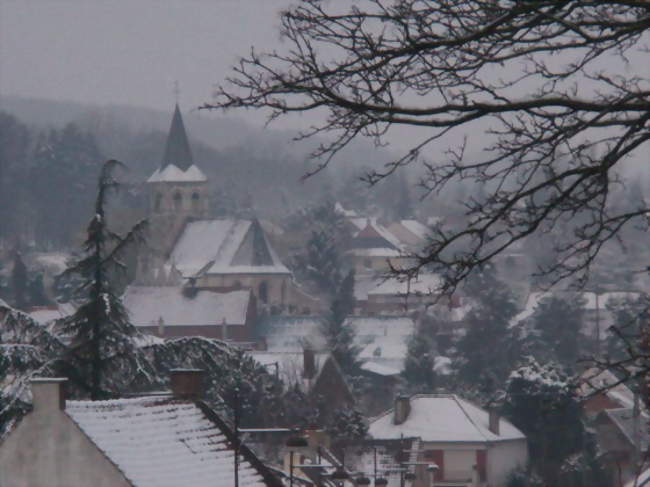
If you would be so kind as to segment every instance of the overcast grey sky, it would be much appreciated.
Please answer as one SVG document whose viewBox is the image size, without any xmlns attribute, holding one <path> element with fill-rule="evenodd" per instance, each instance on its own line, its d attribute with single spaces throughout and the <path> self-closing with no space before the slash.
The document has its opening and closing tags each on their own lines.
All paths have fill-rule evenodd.
<svg viewBox="0 0 650 487">
<path fill-rule="evenodd" d="M 251 45 L 270 46 L 279 45 L 278 12 L 290 0 L 0 0 L 0 93 L 102 104 L 125 104 L 167 109 L 173 101 L 173 87 L 175 79 L 180 83 L 182 105 L 187 108 L 209 101 L 213 84 L 221 81 L 238 56 L 247 53 Z"/>
</svg>

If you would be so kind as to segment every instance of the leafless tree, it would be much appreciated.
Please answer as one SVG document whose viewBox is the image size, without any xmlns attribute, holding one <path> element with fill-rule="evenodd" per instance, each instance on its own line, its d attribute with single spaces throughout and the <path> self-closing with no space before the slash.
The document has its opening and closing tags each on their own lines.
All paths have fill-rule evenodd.
<svg viewBox="0 0 650 487">
<path fill-rule="evenodd" d="M 645 221 L 647 208 L 613 212 L 609 204 L 611 185 L 621 183 L 616 171 L 625 160 L 641 156 L 650 138 L 650 84 L 647 60 L 650 3 L 644 0 L 361 0 L 353 3 L 305 0 L 281 13 L 282 51 L 259 53 L 254 50 L 239 62 L 229 80 L 216 90 L 214 101 L 204 108 L 268 108 L 271 121 L 292 112 L 323 111 L 323 121 L 300 134 L 299 138 L 327 135 L 329 139 L 313 152 L 321 168 L 354 139 L 367 136 L 380 145 L 386 143 L 388 133 L 396 126 L 419 127 L 422 139 L 392 163 L 374 170 L 365 176 L 371 184 L 418 160 L 426 166 L 426 175 L 419 181 L 427 194 L 438 192 L 452 181 L 468 179 L 487 186 L 487 198 L 467 200 L 468 225 L 456 231 L 439 230 L 412 268 L 399 270 L 406 278 L 426 267 L 446 276 L 446 290 L 452 290 L 475 268 L 529 235 L 570 225 L 569 238 L 557 245 L 558 260 L 539 271 L 555 281 L 570 276 L 583 281 L 603 245 L 632 221 Z M 479 131 L 483 150 L 470 150 Z M 442 143 L 444 147 L 433 159 L 428 151 Z"/>
</svg>

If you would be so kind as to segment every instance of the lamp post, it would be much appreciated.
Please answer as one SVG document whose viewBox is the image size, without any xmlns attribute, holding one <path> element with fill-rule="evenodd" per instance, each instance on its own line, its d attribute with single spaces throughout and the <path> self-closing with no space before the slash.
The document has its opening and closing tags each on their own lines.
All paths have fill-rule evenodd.
<svg viewBox="0 0 650 487">
<path fill-rule="evenodd" d="M 293 487 L 294 453 L 298 449 L 303 449 L 307 447 L 308 443 L 307 439 L 303 436 L 299 435 L 295 435 L 288 438 L 285 445 L 289 448 L 290 456 L 289 463 L 290 487 Z"/>
<path fill-rule="evenodd" d="M 430 475 L 430 485 L 431 487 L 435 487 L 435 475 L 436 473 L 439 469 L 438 465 L 434 463 L 430 463 L 426 468 Z"/>
</svg>

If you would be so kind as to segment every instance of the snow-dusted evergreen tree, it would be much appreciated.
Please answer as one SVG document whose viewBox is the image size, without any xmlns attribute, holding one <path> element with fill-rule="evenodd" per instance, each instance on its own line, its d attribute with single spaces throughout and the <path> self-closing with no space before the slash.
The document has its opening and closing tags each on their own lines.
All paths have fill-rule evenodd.
<svg viewBox="0 0 650 487">
<path fill-rule="evenodd" d="M 460 378 L 465 383 L 479 386 L 484 394 L 490 394 L 502 386 L 512 365 L 519 357 L 518 346 L 509 328 L 510 323 L 516 312 L 514 298 L 507 284 L 497 279 L 495 267 L 488 262 L 482 269 L 471 276 L 466 285 L 466 292 L 473 299 L 474 304 L 466 319 L 466 333 L 456 344 L 457 352 L 456 362 Z"/>
<path fill-rule="evenodd" d="M 583 422 L 582 406 L 574 386 L 561 366 L 552 362 L 541 364 L 532 357 L 527 357 L 526 362 L 510 374 L 506 387 L 506 394 L 502 411 L 516 427 L 526 434 L 529 443 L 531 463 L 534 472 L 540 475 L 548 487 L 560 485 L 591 486 L 602 485 L 603 478 L 594 459 L 594 443 Z"/>
<path fill-rule="evenodd" d="M 129 322 L 126 311 L 111 285 L 110 277 L 125 270 L 120 259 L 127 247 L 140 239 L 144 222 L 139 223 L 123 238 L 109 230 L 105 209 L 110 192 L 117 189 L 118 184 L 113 175 L 114 170 L 122 165 L 118 161 L 110 160 L 103 165 L 100 176 L 94 214 L 87 228 L 87 235 L 83 247 L 85 255 L 63 274 L 77 274 L 83 281 L 76 294 L 79 305 L 74 314 L 62 322 L 61 331 L 69 343 L 67 351 L 61 358 L 60 367 L 78 393 L 93 399 L 100 399 L 133 389 L 139 384 L 148 382 L 147 374 L 153 373 L 134 337 L 139 334 Z"/>
<path fill-rule="evenodd" d="M 330 435 L 334 442 L 358 441 L 366 437 L 368 432 L 368 424 L 366 419 L 360 411 L 356 409 L 345 408 L 334 411 L 327 427 L 327 431 Z"/>
<path fill-rule="evenodd" d="M 341 281 L 341 264 L 340 253 L 334 237 L 330 232 L 322 229 L 312 231 L 311 236 L 307 242 L 305 255 L 297 256 L 296 260 L 298 268 L 302 275 L 316 284 L 321 292 L 328 296 L 332 296 L 335 292 Z"/>
<path fill-rule="evenodd" d="M 30 397 L 29 380 L 34 376 L 52 374 L 55 358 L 62 353 L 65 347 L 59 340 L 46 329 L 26 314 L 10 307 L 0 299 L 0 439 L 10 429 L 12 424 L 24 414 L 29 408 Z"/>
<path fill-rule="evenodd" d="M 16 308 L 23 310 L 27 307 L 28 299 L 27 295 L 28 281 L 28 273 L 27 268 L 22 258 L 21 252 L 16 248 L 13 254 L 13 264 L 11 276 L 11 286 L 13 294 L 13 303 Z"/>
<path fill-rule="evenodd" d="M 571 367 L 575 365 L 579 357 L 584 310 L 584 300 L 569 300 L 556 296 L 551 296 L 540 301 L 533 317 L 533 325 L 535 334 L 539 338 L 538 345 L 535 350 L 531 350 L 539 360 L 546 361 L 554 360 Z"/>
<path fill-rule="evenodd" d="M 428 393 L 432 392 L 436 386 L 436 375 L 434 371 L 435 359 L 435 346 L 432 340 L 424 333 L 422 329 L 418 329 L 409 339 L 406 356 L 403 369 L 402 374 L 412 392 L 417 392 Z"/>
<path fill-rule="evenodd" d="M 339 286 L 328 313 L 323 322 L 322 329 L 323 334 L 327 341 L 328 347 L 331 352 L 343 370 L 348 375 L 353 375 L 357 372 L 359 364 L 358 361 L 359 347 L 354 344 L 355 334 L 353 328 L 345 324 L 347 316 L 353 312 L 355 303 L 354 290 L 354 281 L 355 277 L 354 270 L 350 270 Z"/>
</svg>

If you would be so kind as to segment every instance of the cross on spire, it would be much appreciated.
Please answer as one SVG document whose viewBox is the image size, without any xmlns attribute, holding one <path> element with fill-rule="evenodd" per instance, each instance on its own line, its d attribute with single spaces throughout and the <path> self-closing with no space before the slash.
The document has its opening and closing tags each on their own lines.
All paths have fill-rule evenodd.
<svg viewBox="0 0 650 487">
<path fill-rule="evenodd" d="M 180 92 L 179 83 L 177 80 L 174 82 L 173 95 L 174 93 L 175 103 L 178 104 L 179 102 L 179 98 Z"/>
</svg>

